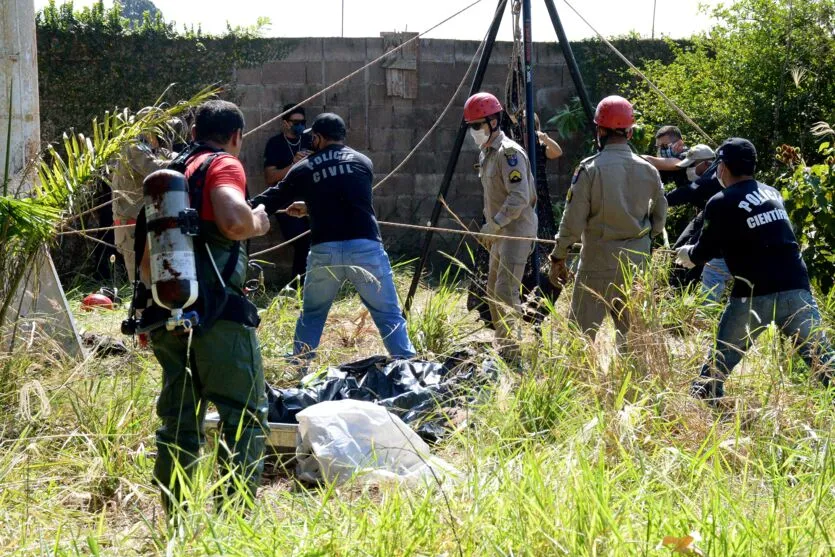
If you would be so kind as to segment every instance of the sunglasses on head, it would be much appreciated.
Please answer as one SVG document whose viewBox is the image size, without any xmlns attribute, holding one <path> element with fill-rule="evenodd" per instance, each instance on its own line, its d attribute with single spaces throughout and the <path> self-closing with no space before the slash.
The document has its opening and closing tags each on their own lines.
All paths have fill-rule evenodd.
<svg viewBox="0 0 835 557">
<path fill-rule="evenodd" d="M 476 130 L 480 129 L 483 125 L 487 123 L 486 121 L 482 121 L 478 122 L 474 122 L 467 124 L 470 129 Z"/>
</svg>

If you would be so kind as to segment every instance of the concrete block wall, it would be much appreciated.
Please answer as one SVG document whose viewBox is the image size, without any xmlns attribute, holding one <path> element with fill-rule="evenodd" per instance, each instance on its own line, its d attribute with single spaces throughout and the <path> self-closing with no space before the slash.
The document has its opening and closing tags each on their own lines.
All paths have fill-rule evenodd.
<svg viewBox="0 0 835 557">
<path fill-rule="evenodd" d="M 478 46 L 476 41 L 421 39 L 418 69 L 419 90 L 416 100 L 387 96 L 385 69 L 376 64 L 305 105 L 309 122 L 320 111 L 336 112 L 345 119 L 348 129 L 347 144 L 369 156 L 375 165 L 375 175 L 377 182 L 398 165 L 431 127 L 449 102 L 471 62 Z M 300 40 L 294 50 L 282 60 L 268 62 L 258 67 L 237 70 L 235 76 L 240 104 L 250 130 L 278 114 L 284 104 L 303 100 L 361 67 L 382 53 L 382 38 L 309 38 Z M 375 209 L 380 220 L 424 225 L 429 219 L 458 127 L 472 78 L 471 72 L 446 115 L 435 130 L 402 168 L 375 191 Z M 545 120 L 576 94 L 559 47 L 553 43 L 534 44 L 536 100 L 538 113 Z M 472 165 L 477 161 L 477 150 L 467 137 L 446 201 L 466 224 L 480 219 L 482 207 L 481 186 Z M 262 162 L 263 149 L 269 137 L 281 131 L 280 121 L 274 123 L 246 138 L 242 154 L 251 193 L 263 191 Z M 495 46 L 482 88 L 503 99 L 512 44 L 499 42 Z M 382 235 L 393 259 L 417 256 L 423 235 L 415 231 L 382 226 Z M 548 162 L 548 173 L 553 198 L 564 196 L 570 176 L 569 157 Z M 462 235 L 436 235 L 434 261 L 440 261 L 439 251 L 453 253 L 460 247 Z M 266 257 L 277 264 L 277 279 L 287 275 L 289 250 L 281 250 Z M 268 236 L 252 242 L 251 249 L 256 251 L 279 243 L 283 239 L 277 229 Z M 460 228 L 450 215 L 442 213 L 441 227 Z M 579 146 L 563 145 L 569 155 Z"/>
</svg>

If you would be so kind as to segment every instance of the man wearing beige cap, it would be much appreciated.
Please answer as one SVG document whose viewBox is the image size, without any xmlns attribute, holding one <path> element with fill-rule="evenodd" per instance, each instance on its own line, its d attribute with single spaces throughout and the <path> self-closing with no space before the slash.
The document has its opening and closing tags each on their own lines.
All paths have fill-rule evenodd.
<svg viewBox="0 0 835 557">
<path fill-rule="evenodd" d="M 689 244 L 693 244 L 698 240 L 704 221 L 704 209 L 709 199 L 722 190 L 716 176 L 715 154 L 712 148 L 704 144 L 698 144 L 689 149 L 677 166 L 685 170 L 689 182 L 686 186 L 678 187 L 666 194 L 668 205 L 672 207 L 688 204 L 693 206 L 698 210 L 698 214 L 688 225 L 675 243 L 676 248 Z M 727 283 L 732 277 L 723 258 L 714 258 L 703 265 L 690 270 L 679 268 L 684 273 L 681 282 L 685 284 L 701 279 L 702 289 L 710 302 L 717 302 L 725 291 Z"/>
</svg>

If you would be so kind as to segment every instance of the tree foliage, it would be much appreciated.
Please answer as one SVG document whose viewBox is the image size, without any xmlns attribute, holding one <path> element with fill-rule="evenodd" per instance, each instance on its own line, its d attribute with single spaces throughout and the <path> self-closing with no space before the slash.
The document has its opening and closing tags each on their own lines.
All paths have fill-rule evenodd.
<svg viewBox="0 0 835 557">
<path fill-rule="evenodd" d="M 0 243 L 4 247 L 0 252 L 0 324 L 4 323 L 13 295 L 38 252 L 54 243 L 58 232 L 72 220 L 64 218 L 80 214 L 86 207 L 82 204 L 91 185 L 106 172 L 107 167 L 118 155 L 124 146 L 143 133 L 160 129 L 173 117 L 180 115 L 219 93 L 211 87 L 200 91 L 192 98 L 172 106 L 162 106 L 159 99 L 154 106 L 135 114 L 126 109 L 105 113 L 103 118 L 95 118 L 90 126 L 91 132 L 88 137 L 73 130 L 64 133 L 59 150 L 50 144 L 34 164 L 23 172 L 37 174 L 32 191 L 4 191 L 0 199 Z"/>
<path fill-rule="evenodd" d="M 175 24 L 165 22 L 161 12 L 148 0 L 127 0 L 123 2 L 115 2 L 111 8 L 105 8 L 103 0 L 99 0 L 90 6 L 77 10 L 71 0 L 59 4 L 54 0 L 49 0 L 49 4 L 36 14 L 36 22 L 38 29 L 50 32 L 77 33 L 91 32 L 114 36 L 135 33 L 145 35 L 154 35 L 172 38 L 176 36 Z M 142 7 L 146 8 L 142 11 L 137 11 Z"/>
<path fill-rule="evenodd" d="M 804 249 L 804 258 L 817 286 L 825 292 L 829 292 L 835 284 L 835 131 L 828 124 L 821 122 L 813 126 L 813 135 L 824 138 L 817 149 L 816 158 L 820 158 L 821 162 L 807 165 L 798 148 L 787 145 L 780 146 L 777 150 L 776 160 L 788 166 L 788 170 L 778 178 L 777 185 L 783 189 L 787 208 L 791 216 L 798 239 Z"/>
<path fill-rule="evenodd" d="M 777 145 L 784 143 L 798 144 L 804 149 L 814 149 L 807 132 L 814 122 L 825 120 L 832 121 L 835 114 L 835 0 L 736 0 L 729 6 L 721 6 L 712 12 L 718 22 L 707 35 L 698 36 L 689 44 L 671 44 L 677 56 L 670 64 L 648 61 L 643 68 L 649 77 L 711 136 L 714 144 L 730 136 L 743 136 L 751 139 L 761 153 L 773 153 Z M 691 142 L 705 142 L 678 114 L 644 84 L 636 89 L 634 97 L 646 120 L 655 124 L 677 124 L 690 133 Z"/>
<path fill-rule="evenodd" d="M 227 38 L 250 39 L 262 38 L 271 25 L 271 20 L 267 17 L 259 16 L 254 24 L 246 26 L 226 24 L 226 31 L 217 36 L 204 33 L 200 27 L 182 25 L 182 30 L 178 32 L 175 21 L 166 21 L 161 11 L 149 0 L 116 0 L 110 8 L 105 8 L 103 0 L 98 0 L 90 6 L 76 9 L 72 0 L 65 0 L 59 4 L 56 0 L 49 0 L 48 4 L 36 16 L 36 22 L 39 32 L 80 34 L 91 33 L 113 36 L 137 35 L 150 39 L 170 39 L 181 38 L 194 40 L 216 38 Z"/>
<path fill-rule="evenodd" d="M 146 12 L 151 19 L 162 18 L 162 14 L 151 0 L 120 0 L 122 16 L 131 21 L 134 25 L 141 24 L 145 19 Z"/>
<path fill-rule="evenodd" d="M 691 143 L 706 142 L 715 145 L 730 136 L 747 137 L 755 144 L 760 154 L 758 178 L 781 187 L 813 280 L 824 290 L 832 288 L 835 271 L 835 219 L 832 215 L 832 199 L 835 188 L 831 162 L 833 154 L 830 141 L 819 147 L 810 130 L 816 122 L 835 121 L 835 0 L 736 0 L 729 6 L 721 6 L 712 12 L 718 23 L 707 35 L 695 37 L 690 44 L 671 44 L 676 58 L 667 65 L 654 61 L 645 63 L 643 69 L 653 82 L 711 136 L 711 140 L 702 137 L 645 84 L 639 84 L 633 97 L 643 116 L 643 121 L 652 125 L 679 124 Z M 792 165 L 790 171 L 780 176 L 780 162 Z"/>
</svg>

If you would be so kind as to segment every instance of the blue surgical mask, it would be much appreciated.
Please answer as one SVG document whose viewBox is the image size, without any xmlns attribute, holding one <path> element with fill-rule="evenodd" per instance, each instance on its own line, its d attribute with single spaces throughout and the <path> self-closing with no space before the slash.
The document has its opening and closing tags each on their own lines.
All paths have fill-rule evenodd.
<svg viewBox="0 0 835 557">
<path fill-rule="evenodd" d="M 303 133 L 305 129 L 305 125 L 303 124 L 293 124 L 292 129 L 293 133 L 297 136 L 301 136 Z"/>
</svg>

